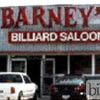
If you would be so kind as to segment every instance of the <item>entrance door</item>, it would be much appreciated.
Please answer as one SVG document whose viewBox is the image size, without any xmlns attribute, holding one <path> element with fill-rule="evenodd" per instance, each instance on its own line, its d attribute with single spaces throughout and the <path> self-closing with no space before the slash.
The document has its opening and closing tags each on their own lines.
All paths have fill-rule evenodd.
<svg viewBox="0 0 100 100">
<path fill-rule="evenodd" d="M 43 72 L 42 79 L 42 95 L 46 96 L 47 95 L 48 97 L 49 93 L 49 89 L 52 84 L 55 83 L 55 59 L 46 59 L 44 63 L 44 66 L 42 68 L 42 74 Z"/>
<path fill-rule="evenodd" d="M 25 59 L 18 58 L 20 59 L 16 58 L 12 58 L 14 59 L 11 59 L 11 71 L 14 72 L 26 72 L 27 74 L 27 60 Z"/>
</svg>

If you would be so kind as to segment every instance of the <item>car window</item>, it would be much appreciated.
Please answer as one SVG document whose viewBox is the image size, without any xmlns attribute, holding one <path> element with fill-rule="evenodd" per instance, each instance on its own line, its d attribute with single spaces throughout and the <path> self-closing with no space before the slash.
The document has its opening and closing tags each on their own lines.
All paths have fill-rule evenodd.
<svg viewBox="0 0 100 100">
<path fill-rule="evenodd" d="M 61 78 L 58 78 L 56 81 L 56 83 L 67 84 L 83 84 L 83 79 L 78 77 L 65 77 Z"/>
<path fill-rule="evenodd" d="M 0 83 L 21 83 L 22 81 L 22 79 L 20 75 L 10 74 L 4 74 L 0 75 Z"/>
<path fill-rule="evenodd" d="M 29 77 L 25 75 L 23 76 L 25 83 L 31 83 L 31 81 Z"/>
</svg>

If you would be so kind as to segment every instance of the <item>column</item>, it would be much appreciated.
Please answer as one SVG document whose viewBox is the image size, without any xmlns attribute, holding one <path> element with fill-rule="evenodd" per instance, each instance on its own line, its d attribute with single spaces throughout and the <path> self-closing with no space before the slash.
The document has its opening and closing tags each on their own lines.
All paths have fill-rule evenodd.
<svg viewBox="0 0 100 100">
<path fill-rule="evenodd" d="M 7 57 L 7 72 L 11 72 L 11 56 L 9 54 Z"/>
<path fill-rule="evenodd" d="M 92 58 L 91 56 L 92 60 L 92 63 L 91 61 L 92 67 L 92 75 L 95 75 L 95 54 L 92 54 Z"/>
<path fill-rule="evenodd" d="M 41 81 L 40 85 L 41 84 L 40 88 L 41 87 L 40 93 L 40 97 L 42 97 L 43 91 L 43 69 L 45 65 L 45 55 L 42 55 L 41 64 L 41 70 L 40 68 L 41 72 L 40 70 L 41 74 L 41 76 L 40 83 Z"/>
<path fill-rule="evenodd" d="M 70 55 L 68 55 L 67 60 L 67 74 L 70 74 Z"/>
</svg>

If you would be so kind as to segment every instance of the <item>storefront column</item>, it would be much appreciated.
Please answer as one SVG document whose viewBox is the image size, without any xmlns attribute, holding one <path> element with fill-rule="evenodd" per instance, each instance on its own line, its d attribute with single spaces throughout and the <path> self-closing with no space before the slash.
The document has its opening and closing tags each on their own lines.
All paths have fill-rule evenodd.
<svg viewBox="0 0 100 100">
<path fill-rule="evenodd" d="M 67 74 L 70 74 L 70 55 L 68 55 L 67 62 Z"/>
<path fill-rule="evenodd" d="M 11 56 L 9 54 L 7 57 L 7 72 L 11 72 Z"/>
<path fill-rule="evenodd" d="M 41 86 L 39 87 L 41 87 L 40 92 L 40 97 L 42 97 L 43 91 L 43 72 L 45 64 L 45 60 L 46 56 L 44 55 L 42 55 L 41 64 L 41 72 L 40 70 L 41 74 L 41 79 L 40 80 L 41 84 L 40 82 Z"/>
<path fill-rule="evenodd" d="M 92 66 L 92 75 L 96 74 L 95 73 L 95 54 L 92 54 L 92 64 L 91 62 Z"/>
</svg>

